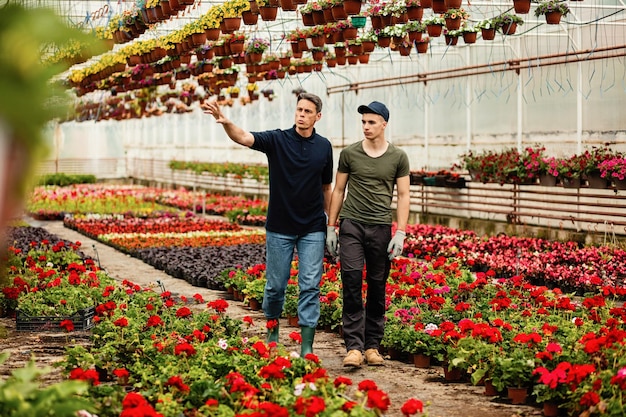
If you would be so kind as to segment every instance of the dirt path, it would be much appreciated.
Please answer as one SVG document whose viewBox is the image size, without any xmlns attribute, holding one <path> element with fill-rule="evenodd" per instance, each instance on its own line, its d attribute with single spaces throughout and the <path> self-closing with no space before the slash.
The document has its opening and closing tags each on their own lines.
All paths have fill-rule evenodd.
<svg viewBox="0 0 626 417">
<path fill-rule="evenodd" d="M 339 334 L 319 331 L 316 336 L 314 349 L 332 378 L 343 375 L 351 378 L 355 384 L 364 379 L 371 379 L 390 396 L 392 406 L 386 417 L 403 417 L 399 409 L 406 400 L 413 397 L 429 403 L 428 412 L 430 417 L 502 417 L 542 415 L 538 407 L 511 405 L 505 401 L 482 395 L 485 387 L 476 387 L 466 383 L 445 383 L 442 368 L 437 366 L 426 369 L 417 368 L 412 364 L 387 359 L 385 367 L 365 367 L 355 370 L 346 369 L 341 366 L 345 348 Z M 64 239 L 81 242 L 83 252 L 99 260 L 103 268 L 114 278 L 120 280 L 127 279 L 143 286 L 162 284 L 166 290 L 191 298 L 197 292 L 207 301 L 226 297 L 227 293 L 193 286 L 182 280 L 174 278 L 136 259 L 64 227 L 62 222 L 40 222 L 29 220 L 32 225 L 46 228 L 50 232 Z M 34 354 L 39 364 L 49 364 L 58 360 L 63 354 L 63 346 L 72 343 L 88 343 L 88 334 L 76 333 L 69 337 L 65 334 L 34 334 L 14 331 L 14 321 L 3 318 L 1 322 L 9 328 L 10 334 L 8 338 L 0 340 L 0 351 L 11 351 L 11 357 L 0 369 L 0 377 L 7 374 L 10 369 L 21 366 Z M 255 334 L 265 334 L 263 313 L 250 310 L 240 302 L 229 301 L 228 315 L 239 318 L 248 315 L 254 319 L 254 326 L 249 330 Z M 296 329 L 283 320 L 281 324 L 280 339 L 290 350 L 299 351 L 299 347 L 288 338 L 288 334 Z M 47 378 L 54 380 L 58 375 L 52 374 Z"/>
</svg>

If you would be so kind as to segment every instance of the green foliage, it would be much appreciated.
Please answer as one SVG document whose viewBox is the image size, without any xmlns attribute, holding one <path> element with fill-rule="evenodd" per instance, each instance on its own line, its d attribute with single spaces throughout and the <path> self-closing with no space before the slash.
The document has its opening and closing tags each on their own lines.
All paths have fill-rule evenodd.
<svg viewBox="0 0 626 417">
<path fill-rule="evenodd" d="M 169 164 L 169 168 L 173 170 L 190 170 L 196 173 L 200 174 L 204 172 L 223 177 L 229 174 L 231 174 L 239 178 L 243 178 L 254 179 L 261 182 L 268 183 L 269 171 L 267 166 L 225 162 L 225 163 L 194 162 L 180 161 L 172 160 Z"/>
<path fill-rule="evenodd" d="M 17 140 L 26 143 L 31 150 L 42 147 L 41 130 L 47 122 L 57 117 L 66 115 L 68 100 L 61 86 L 51 82 L 53 77 L 67 69 L 67 64 L 55 65 L 41 65 L 41 52 L 46 46 L 66 44 L 68 39 L 73 39 L 86 45 L 91 45 L 90 49 L 96 50 L 99 43 L 95 38 L 75 29 L 70 28 L 51 10 L 36 8 L 27 9 L 14 4 L 7 4 L 0 11 L 0 118 L 8 127 L 9 131 Z"/>
<path fill-rule="evenodd" d="M 87 392 L 87 384 L 82 381 L 72 380 L 50 385 L 44 388 L 36 381 L 40 376 L 49 372 L 50 368 L 37 369 L 34 361 L 30 361 L 24 368 L 16 369 L 8 379 L 0 382 L 0 414 L 4 417 L 75 417 L 78 410 L 85 410 L 93 412 L 94 408 L 89 400 L 76 396 Z M 8 352 L 0 355 L 0 363 L 4 363 L 9 356 Z"/>
<path fill-rule="evenodd" d="M 46 185 L 52 185 L 65 186 L 75 184 L 91 184 L 96 183 L 97 179 L 95 175 L 88 175 L 74 174 L 76 175 L 61 173 L 55 173 L 41 176 L 37 181 L 37 185 L 43 186 Z"/>
</svg>

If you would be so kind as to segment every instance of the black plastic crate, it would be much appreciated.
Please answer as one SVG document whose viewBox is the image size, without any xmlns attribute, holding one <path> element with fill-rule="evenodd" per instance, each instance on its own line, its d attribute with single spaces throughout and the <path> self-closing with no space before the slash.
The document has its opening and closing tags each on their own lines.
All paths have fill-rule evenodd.
<svg viewBox="0 0 626 417">
<path fill-rule="evenodd" d="M 65 320 L 71 320 L 74 325 L 74 331 L 82 331 L 90 329 L 94 326 L 95 307 L 88 307 L 90 308 L 83 309 L 71 316 L 67 317 L 32 317 L 19 311 L 19 308 L 16 312 L 16 331 L 26 331 L 43 332 L 48 331 L 53 332 L 64 331 L 60 326 L 60 323 Z"/>
</svg>

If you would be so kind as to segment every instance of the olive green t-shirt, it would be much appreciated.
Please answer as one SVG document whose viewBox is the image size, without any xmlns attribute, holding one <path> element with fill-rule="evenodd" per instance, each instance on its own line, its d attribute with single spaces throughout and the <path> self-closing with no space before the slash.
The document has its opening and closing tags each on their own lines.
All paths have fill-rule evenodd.
<svg viewBox="0 0 626 417">
<path fill-rule="evenodd" d="M 408 176 L 410 171 L 408 156 L 404 151 L 390 143 L 387 150 L 382 156 L 374 158 L 367 155 L 360 141 L 343 149 L 339 155 L 338 171 L 349 175 L 347 186 L 347 194 L 339 216 L 340 219 L 350 219 L 365 224 L 375 225 L 386 224 L 392 224 L 392 212 L 391 205 L 395 183 L 397 178 Z"/>
</svg>

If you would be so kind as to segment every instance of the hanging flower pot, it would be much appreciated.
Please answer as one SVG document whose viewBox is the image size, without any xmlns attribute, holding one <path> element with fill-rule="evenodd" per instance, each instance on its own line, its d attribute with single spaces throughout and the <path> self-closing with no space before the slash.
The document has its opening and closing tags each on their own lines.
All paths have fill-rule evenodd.
<svg viewBox="0 0 626 417">
<path fill-rule="evenodd" d="M 555 25 L 560 23 L 562 15 L 562 13 L 558 11 L 550 11 L 552 12 L 547 12 L 545 15 L 546 23 L 549 24 Z"/>
<path fill-rule="evenodd" d="M 313 19 L 313 15 L 311 11 L 310 13 L 302 13 L 302 19 L 303 25 L 308 27 L 313 26 L 315 26 L 315 23 Z"/>
<path fill-rule="evenodd" d="M 297 4 L 292 0 L 280 0 L 280 7 L 285 11 L 295 11 L 297 8 Z"/>
<path fill-rule="evenodd" d="M 446 34 L 445 37 L 445 41 L 446 45 L 450 46 L 454 46 L 457 45 L 458 41 L 458 36 L 453 36 Z"/>
<path fill-rule="evenodd" d="M 409 6 L 411 7 L 407 7 L 407 16 L 409 20 L 420 21 L 422 20 L 423 16 L 423 12 L 424 8 L 421 6 Z"/>
<path fill-rule="evenodd" d="M 275 21 L 277 17 L 278 9 L 278 7 L 274 6 L 260 6 L 259 9 L 259 16 L 260 14 L 262 20 L 265 21 Z"/>
<path fill-rule="evenodd" d="M 221 32 L 221 28 L 207 28 L 209 29 L 205 29 L 206 39 L 210 41 L 214 41 L 218 40 Z"/>
<path fill-rule="evenodd" d="M 343 4 L 344 10 L 345 11 L 347 15 L 356 15 L 360 13 L 362 2 L 361 0 L 344 0 Z"/>
<path fill-rule="evenodd" d="M 258 23 L 258 19 L 259 15 L 249 10 L 242 12 L 242 19 L 244 24 L 247 25 L 255 25 Z"/>
<path fill-rule="evenodd" d="M 445 6 L 448 8 L 452 8 L 456 9 L 460 8 L 462 4 L 462 0 L 444 0 Z"/>
<path fill-rule="evenodd" d="M 339 4 L 331 7 L 331 11 L 332 15 L 335 20 L 335 21 L 344 20 L 348 18 L 348 14 L 346 12 L 343 4 Z"/>
<path fill-rule="evenodd" d="M 241 17 L 234 17 L 232 18 L 223 18 L 223 19 L 220 26 L 223 33 L 231 33 L 239 29 L 241 24 Z"/>
<path fill-rule="evenodd" d="M 426 28 L 427 32 L 430 37 L 440 37 L 444 26 L 436 24 L 431 24 L 433 25 L 427 25 Z"/>
<path fill-rule="evenodd" d="M 513 22 L 511 23 L 505 24 L 502 26 L 501 27 L 502 33 L 505 35 L 511 35 L 515 34 L 517 27 L 517 23 Z"/>
<path fill-rule="evenodd" d="M 444 13 L 448 10 L 445 4 L 445 0 L 432 0 L 432 8 L 434 13 Z"/>
<path fill-rule="evenodd" d="M 419 41 L 415 43 L 417 52 L 421 54 L 422 53 L 426 53 L 428 49 L 429 42 L 426 38 L 426 40 L 422 39 L 422 41 Z"/>
<path fill-rule="evenodd" d="M 381 48 L 389 47 L 391 43 L 391 37 L 389 36 L 380 36 L 379 34 L 377 44 L 378 42 L 378 46 L 383 47 Z"/>
<path fill-rule="evenodd" d="M 313 10 L 312 12 L 313 20 L 316 26 L 317 25 L 324 25 L 326 22 L 324 15 L 324 12 L 321 10 Z"/>
<path fill-rule="evenodd" d="M 531 6 L 531 0 L 513 0 L 515 13 L 520 14 L 525 14 L 529 13 Z"/>
<path fill-rule="evenodd" d="M 399 43 L 397 46 L 398 51 L 401 56 L 409 56 L 412 49 L 412 44 Z"/>
<path fill-rule="evenodd" d="M 464 32 L 463 35 L 464 43 L 467 44 L 473 44 L 476 42 L 477 38 L 477 32 Z"/>
<path fill-rule="evenodd" d="M 487 29 L 485 28 L 481 28 L 481 33 L 483 41 L 484 40 L 492 40 L 495 38 L 496 30 L 495 28 L 491 28 Z"/>
<path fill-rule="evenodd" d="M 446 28 L 449 30 L 457 30 L 461 27 L 462 19 L 459 17 L 455 18 L 445 18 L 446 24 Z"/>
</svg>

